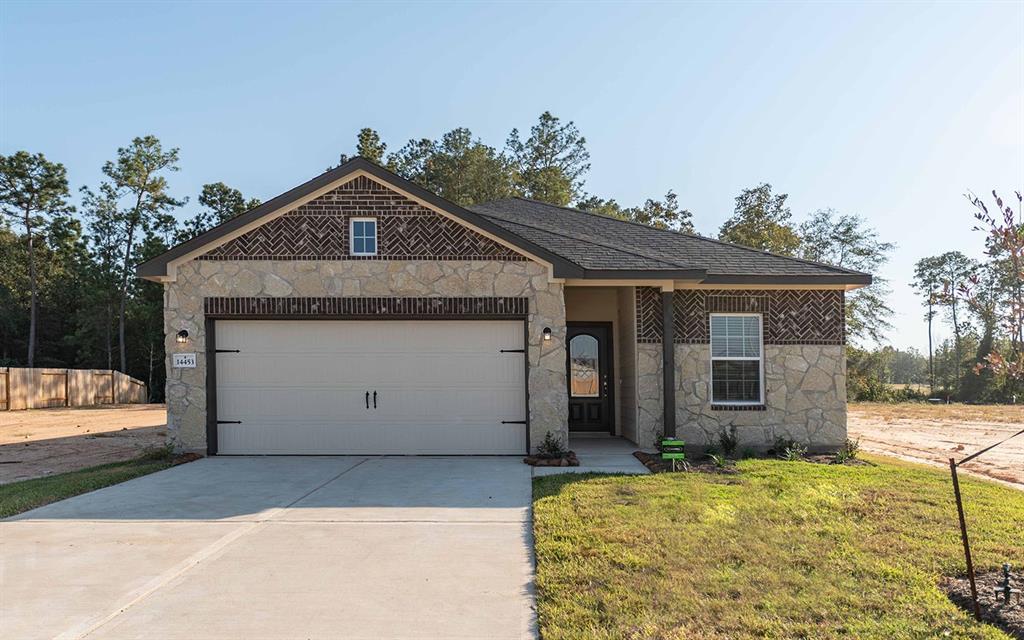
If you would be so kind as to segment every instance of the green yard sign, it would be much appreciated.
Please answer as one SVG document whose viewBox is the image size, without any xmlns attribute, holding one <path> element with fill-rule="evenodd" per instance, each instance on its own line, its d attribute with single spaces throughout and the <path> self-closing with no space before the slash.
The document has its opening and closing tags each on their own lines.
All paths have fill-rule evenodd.
<svg viewBox="0 0 1024 640">
<path fill-rule="evenodd" d="M 662 438 L 661 445 L 662 458 L 665 460 L 685 460 L 684 447 L 684 441 L 676 438 Z"/>
</svg>

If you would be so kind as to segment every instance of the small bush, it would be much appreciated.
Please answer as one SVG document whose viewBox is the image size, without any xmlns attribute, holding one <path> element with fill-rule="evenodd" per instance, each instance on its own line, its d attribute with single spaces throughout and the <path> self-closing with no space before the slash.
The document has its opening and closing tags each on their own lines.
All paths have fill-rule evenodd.
<svg viewBox="0 0 1024 640">
<path fill-rule="evenodd" d="M 738 440 L 735 425 L 730 425 L 728 429 L 723 429 L 719 435 L 719 444 L 726 457 L 733 457 L 734 454 L 738 446 Z"/>
<path fill-rule="evenodd" d="M 835 461 L 838 465 L 857 458 L 860 448 L 860 443 L 859 439 L 851 439 L 847 438 L 843 446 L 839 449 L 835 455 Z"/>
<path fill-rule="evenodd" d="M 172 444 L 166 444 L 161 446 L 152 446 L 144 449 L 138 458 L 139 461 L 148 462 L 161 462 L 174 460 L 174 450 Z"/>
<path fill-rule="evenodd" d="M 558 435 L 548 430 L 543 440 L 537 447 L 537 451 L 540 456 L 549 458 L 562 457 L 567 453 L 562 438 Z"/>
<path fill-rule="evenodd" d="M 773 447 L 770 452 L 780 459 L 788 461 L 794 461 L 802 459 L 807 454 L 807 446 L 791 439 L 779 437 L 775 441 Z"/>
<path fill-rule="evenodd" d="M 727 458 L 723 455 L 718 454 L 714 453 L 708 453 L 707 456 L 712 461 L 715 466 L 719 468 L 723 468 L 727 466 Z"/>
<path fill-rule="evenodd" d="M 744 459 L 749 459 L 757 457 L 757 452 L 753 449 L 748 447 L 743 449 L 740 456 Z"/>
</svg>

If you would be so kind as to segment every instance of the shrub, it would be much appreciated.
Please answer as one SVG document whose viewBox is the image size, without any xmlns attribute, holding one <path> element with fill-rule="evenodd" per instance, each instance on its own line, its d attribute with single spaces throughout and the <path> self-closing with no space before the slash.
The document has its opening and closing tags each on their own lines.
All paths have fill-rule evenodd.
<svg viewBox="0 0 1024 640">
<path fill-rule="evenodd" d="M 543 457 L 553 458 L 565 456 L 566 452 L 562 438 L 558 435 L 548 430 L 543 440 L 537 447 L 538 454 Z"/>
<path fill-rule="evenodd" d="M 149 462 L 164 461 L 171 461 L 174 457 L 174 450 L 172 444 L 166 444 L 159 446 L 153 446 L 145 448 L 138 457 L 139 461 Z"/>
<path fill-rule="evenodd" d="M 707 455 L 712 461 L 715 466 L 719 468 L 724 468 L 727 464 L 727 460 L 725 456 L 719 454 L 713 453 L 708 453 Z"/>
<path fill-rule="evenodd" d="M 772 453 L 782 460 L 793 461 L 800 460 L 807 454 L 807 446 L 791 439 L 778 437 L 775 441 L 773 447 L 769 452 Z"/>
<path fill-rule="evenodd" d="M 841 464 L 850 460 L 856 459 L 860 449 L 860 443 L 859 439 L 851 439 L 847 438 L 843 446 L 835 453 L 835 461 L 837 464 Z"/>
<path fill-rule="evenodd" d="M 719 435 L 719 444 L 726 457 L 732 457 L 739 445 L 735 425 L 730 425 L 728 429 L 723 429 Z"/>
</svg>

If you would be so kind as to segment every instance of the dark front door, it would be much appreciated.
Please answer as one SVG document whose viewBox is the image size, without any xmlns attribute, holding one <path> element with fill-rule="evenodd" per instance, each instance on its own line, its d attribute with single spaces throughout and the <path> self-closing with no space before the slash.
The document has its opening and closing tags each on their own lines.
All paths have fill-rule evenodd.
<svg viewBox="0 0 1024 640">
<path fill-rule="evenodd" d="M 567 367 L 569 399 L 569 431 L 612 431 L 614 427 L 613 416 L 612 356 L 610 324 L 570 324 L 568 328 L 568 360 Z"/>
</svg>

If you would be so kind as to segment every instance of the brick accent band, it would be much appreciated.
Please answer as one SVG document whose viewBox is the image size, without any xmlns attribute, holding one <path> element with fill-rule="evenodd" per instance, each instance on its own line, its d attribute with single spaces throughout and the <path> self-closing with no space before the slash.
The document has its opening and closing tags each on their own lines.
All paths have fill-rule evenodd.
<svg viewBox="0 0 1024 640">
<path fill-rule="evenodd" d="M 204 299 L 204 310 L 207 315 L 226 316 L 278 316 L 344 318 L 358 318 L 455 317 L 468 319 L 481 318 L 503 318 L 518 319 L 528 315 L 528 299 L 523 297 L 209 297 Z"/>
<path fill-rule="evenodd" d="M 811 290 L 781 289 L 777 290 L 678 290 L 673 295 L 675 332 L 675 344 L 707 344 L 710 338 L 709 313 L 759 313 L 763 315 L 764 343 L 774 345 L 845 345 L 845 296 L 842 290 Z M 658 289 L 650 287 L 638 287 L 636 291 L 637 327 L 638 343 L 660 343 L 662 339 L 661 302 Z"/>
</svg>

